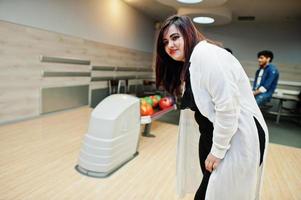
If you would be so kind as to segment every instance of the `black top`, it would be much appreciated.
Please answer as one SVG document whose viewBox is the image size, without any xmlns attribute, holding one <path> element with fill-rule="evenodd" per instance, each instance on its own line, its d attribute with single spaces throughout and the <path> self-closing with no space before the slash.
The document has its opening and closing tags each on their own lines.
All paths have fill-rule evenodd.
<svg viewBox="0 0 301 200">
<path fill-rule="evenodd" d="M 190 79 L 189 71 L 188 70 L 187 74 L 185 86 L 185 90 L 183 95 L 181 99 L 181 104 L 180 109 L 184 109 L 189 108 L 194 111 L 197 111 L 198 109 L 195 102 L 191 86 Z"/>
<path fill-rule="evenodd" d="M 205 141 L 209 144 L 213 143 L 212 142 L 213 128 L 213 124 L 208 118 L 201 114 L 201 113 L 198 109 L 194 98 L 191 86 L 189 73 L 188 71 L 187 75 L 185 87 L 185 90 L 181 100 L 180 109 L 184 109 L 188 108 L 195 112 L 195 114 L 194 116 L 196 121 L 199 126 L 199 131 L 204 134 L 202 136 L 203 140 L 207 140 Z"/>
</svg>

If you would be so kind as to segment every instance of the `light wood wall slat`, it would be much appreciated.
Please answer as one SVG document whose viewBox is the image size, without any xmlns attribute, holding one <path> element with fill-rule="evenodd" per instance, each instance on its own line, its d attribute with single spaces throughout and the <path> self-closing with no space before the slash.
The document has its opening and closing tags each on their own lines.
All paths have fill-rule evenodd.
<svg viewBox="0 0 301 200">
<path fill-rule="evenodd" d="M 108 87 L 108 82 L 106 81 L 93 81 L 95 82 L 91 82 L 90 86 L 90 90 L 99 89 L 109 88 Z"/>
<path fill-rule="evenodd" d="M 63 72 L 53 71 L 51 72 L 45 72 L 43 73 L 43 77 L 90 77 L 91 75 L 91 73 L 89 72 Z"/>
<path fill-rule="evenodd" d="M 86 85 L 90 83 L 90 77 L 44 77 L 43 80 L 42 84 L 42 88 L 57 87 L 73 86 L 80 85 Z"/>
<path fill-rule="evenodd" d="M 90 65 L 90 60 L 75 59 L 71 58 L 54 57 L 46 56 L 41 56 L 41 59 L 40 57 L 41 62 L 56 63 L 64 64 L 81 65 Z"/>
<path fill-rule="evenodd" d="M 43 64 L 39 66 L 41 67 L 43 71 L 50 72 L 58 72 L 56 71 L 65 72 L 90 72 L 91 70 L 90 66 L 76 65 L 66 64 L 62 64 L 54 63 L 56 64 L 50 63 L 41 63 Z"/>
<path fill-rule="evenodd" d="M 91 77 L 107 77 L 110 76 L 108 77 L 115 76 L 115 72 L 113 71 L 92 71 L 91 73 Z"/>
</svg>

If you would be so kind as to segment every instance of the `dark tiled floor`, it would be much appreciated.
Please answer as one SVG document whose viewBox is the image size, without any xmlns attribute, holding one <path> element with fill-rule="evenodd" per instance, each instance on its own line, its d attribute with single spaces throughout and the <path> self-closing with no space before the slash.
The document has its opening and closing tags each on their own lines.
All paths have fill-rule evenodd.
<svg viewBox="0 0 301 200">
<path fill-rule="evenodd" d="M 277 125 L 275 116 L 266 116 L 265 114 L 265 118 L 269 129 L 269 135 L 271 144 L 272 143 L 280 144 L 290 146 L 301 148 L 301 122 L 297 123 L 296 119 L 281 118 L 279 123 Z"/>
<path fill-rule="evenodd" d="M 281 118 L 280 122 L 278 125 L 275 121 L 275 116 L 265 116 L 266 121 L 269 129 L 269 132 L 270 142 L 283 145 L 296 147 L 301 148 L 301 124 L 300 122 L 298 123 L 290 119 L 285 118 Z M 174 124 L 178 124 L 179 120 L 179 110 L 177 110 L 169 113 L 168 113 L 159 119 L 159 121 L 161 121 Z"/>
</svg>

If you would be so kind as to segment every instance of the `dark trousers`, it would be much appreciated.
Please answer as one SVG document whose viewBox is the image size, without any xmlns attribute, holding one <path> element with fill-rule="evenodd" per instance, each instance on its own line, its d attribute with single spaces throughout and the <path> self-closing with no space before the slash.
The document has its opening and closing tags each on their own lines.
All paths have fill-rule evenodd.
<svg viewBox="0 0 301 200">
<path fill-rule="evenodd" d="M 260 160 L 259 167 L 262 164 L 263 160 L 265 145 L 266 140 L 265 139 L 265 133 L 263 129 L 258 121 L 255 117 L 253 117 L 256 124 L 259 140 L 260 156 Z"/>
<path fill-rule="evenodd" d="M 205 161 L 207 157 L 210 152 L 212 145 L 213 130 L 213 126 L 212 122 L 211 122 L 198 111 L 195 111 L 195 116 L 194 114 L 195 119 L 199 126 L 199 132 L 201 133 L 199 141 L 199 156 L 200 166 L 203 174 L 203 178 L 194 198 L 196 200 L 203 200 L 205 199 L 206 191 L 209 179 L 211 174 L 210 172 L 206 170 L 205 165 Z"/>
<path fill-rule="evenodd" d="M 203 174 L 203 178 L 199 187 L 195 195 L 194 200 L 205 200 L 206 193 L 207 187 L 211 173 L 205 169 L 205 161 L 207 157 L 210 152 L 212 146 L 213 130 L 213 124 L 197 110 L 196 110 L 194 115 L 195 119 L 199 126 L 199 130 L 201 134 L 200 136 L 199 143 L 199 158 L 201 169 Z M 265 136 L 264 131 L 259 123 L 255 117 L 254 116 L 254 121 L 255 121 L 258 132 L 259 139 L 260 157 L 260 165 L 259 163 L 260 166 L 263 160 L 263 155 L 265 144 Z"/>
</svg>

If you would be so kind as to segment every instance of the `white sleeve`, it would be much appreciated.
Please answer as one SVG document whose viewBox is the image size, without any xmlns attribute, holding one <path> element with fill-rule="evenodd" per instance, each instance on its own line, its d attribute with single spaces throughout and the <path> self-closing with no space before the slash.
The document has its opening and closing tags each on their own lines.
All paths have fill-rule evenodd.
<svg viewBox="0 0 301 200">
<path fill-rule="evenodd" d="M 228 59 L 224 59 L 217 56 L 215 52 L 209 49 L 205 54 L 195 59 L 199 62 L 196 64 L 200 65 L 200 71 L 201 80 L 200 84 L 203 84 L 209 93 L 211 97 L 214 104 L 215 118 L 214 122 L 213 139 L 213 144 L 211 149 L 211 153 L 216 157 L 222 159 L 231 145 L 230 144 L 231 139 L 237 130 L 238 126 L 238 120 L 240 107 L 239 100 L 239 92 L 237 82 L 236 80 L 237 76 L 234 68 L 227 68 L 226 66 L 236 65 Z"/>
</svg>

